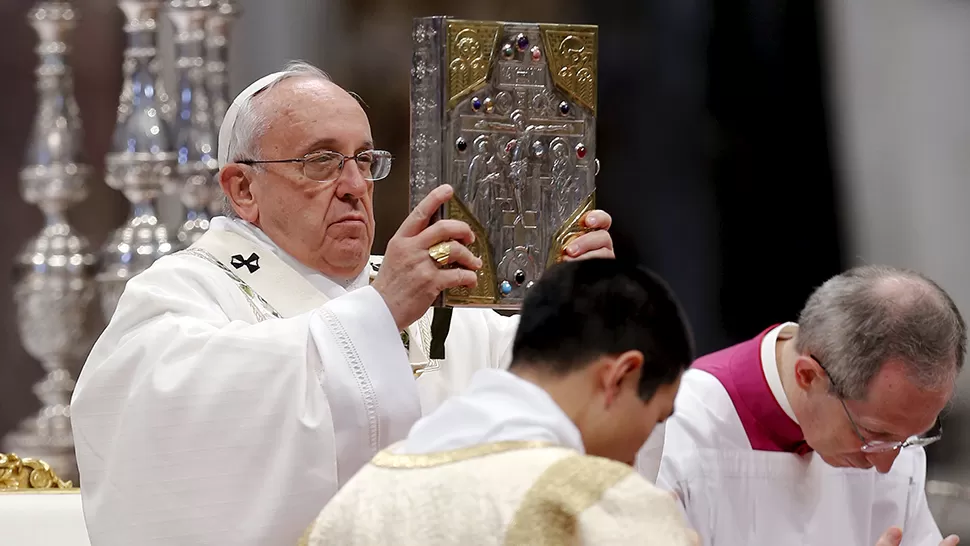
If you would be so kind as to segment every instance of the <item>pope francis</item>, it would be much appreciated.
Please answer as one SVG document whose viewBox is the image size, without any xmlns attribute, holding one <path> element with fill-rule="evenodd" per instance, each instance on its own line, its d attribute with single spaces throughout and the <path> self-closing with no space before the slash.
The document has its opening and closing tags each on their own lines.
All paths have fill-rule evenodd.
<svg viewBox="0 0 970 546">
<path fill-rule="evenodd" d="M 405 437 L 416 419 L 465 386 L 476 370 L 505 367 L 517 320 L 482 310 L 455 310 L 444 361 L 429 361 L 430 305 L 443 288 L 474 285 L 480 261 L 466 247 L 474 235 L 465 223 L 446 220 L 428 224 L 433 212 L 451 197 L 451 187 L 440 186 L 415 208 L 389 242 L 380 265 L 369 256 L 374 234 L 373 187 L 390 172 L 391 155 L 375 148 L 368 120 L 358 101 L 310 64 L 294 63 L 244 89 L 228 109 L 219 136 L 220 183 L 227 200 L 227 216 L 213 219 L 209 232 L 188 250 L 163 258 L 129 282 L 115 312 L 80 373 L 71 407 L 85 518 L 93 545 L 294 544 L 335 491 L 381 449 Z M 594 229 L 567 247 L 567 257 L 613 257 L 609 214 L 596 210 L 587 215 L 586 224 Z"/>
<path fill-rule="evenodd" d="M 698 537 L 687 526 L 672 496 L 643 479 L 630 464 L 656 424 L 670 417 L 681 374 L 694 357 L 687 324 L 671 292 L 661 280 L 639 268 L 611 260 L 598 259 L 561 264 L 547 270 L 525 299 L 508 370 L 479 370 L 467 390 L 418 422 L 405 440 L 379 453 L 328 503 L 308 537 L 309 546 L 353 546 L 473 544 L 477 546 L 629 545 L 694 546 Z"/>
</svg>

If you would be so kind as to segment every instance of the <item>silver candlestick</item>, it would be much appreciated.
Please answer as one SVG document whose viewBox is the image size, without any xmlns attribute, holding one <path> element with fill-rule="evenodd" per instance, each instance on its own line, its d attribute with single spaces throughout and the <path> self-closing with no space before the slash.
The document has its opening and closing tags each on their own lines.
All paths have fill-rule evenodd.
<svg viewBox="0 0 970 546">
<path fill-rule="evenodd" d="M 74 384 L 70 370 L 89 348 L 86 313 L 96 291 L 94 279 L 96 261 L 85 238 L 78 235 L 68 223 L 65 210 L 87 198 L 86 180 L 90 173 L 82 154 L 82 125 L 74 96 L 71 71 L 66 61 L 67 37 L 76 25 L 76 14 L 68 2 L 40 2 L 27 16 L 40 38 L 37 52 L 41 60 L 36 70 L 39 101 L 28 149 L 26 165 L 20 173 L 22 195 L 25 201 L 38 207 L 44 213 L 45 225 L 40 233 L 29 241 L 17 259 L 14 270 L 14 295 L 21 338 L 28 353 L 40 361 L 47 374 L 33 389 L 44 406 L 4 440 L 4 451 L 43 460 L 65 479 L 77 480 L 69 406 Z"/>
<path fill-rule="evenodd" d="M 221 124 L 231 101 L 228 70 L 229 54 L 229 39 L 233 23 L 241 14 L 241 9 L 235 0 L 218 0 L 213 11 L 206 20 L 206 38 L 205 43 L 207 83 L 212 103 L 214 125 L 218 128 Z"/>
<path fill-rule="evenodd" d="M 131 203 L 132 212 L 127 222 L 115 231 L 102 250 L 103 265 L 97 279 L 100 283 L 102 311 L 109 320 L 128 280 L 148 267 L 158 258 L 175 250 L 170 240 L 167 229 L 156 215 L 154 201 L 163 192 L 174 192 L 175 186 L 173 175 L 176 159 L 170 127 L 164 115 L 165 101 L 155 91 L 161 87 L 160 62 L 157 58 L 157 17 L 160 4 L 159 0 L 120 0 L 119 5 L 126 18 L 127 47 L 125 51 L 126 80 L 121 95 L 112 149 L 106 156 L 106 184 L 122 192 Z"/>
<path fill-rule="evenodd" d="M 236 0 L 218 0 L 215 8 L 206 21 L 206 39 L 205 43 L 207 83 L 210 99 L 212 103 L 213 125 L 218 132 L 232 99 L 229 84 L 229 40 L 233 23 L 241 14 L 241 9 Z M 218 172 L 216 170 L 214 183 L 216 190 L 209 205 L 210 214 L 221 215 L 223 199 L 218 182 Z"/>
<path fill-rule="evenodd" d="M 218 187 L 212 176 L 217 172 L 216 145 L 217 138 L 207 88 L 204 52 L 206 20 L 213 10 L 212 0 L 169 0 L 167 14 L 174 27 L 176 54 L 177 86 L 179 101 L 175 126 L 178 161 L 176 172 L 179 183 L 180 197 L 187 213 L 177 234 L 180 247 L 187 247 L 196 241 L 208 229 L 210 217 L 208 207 L 218 194 Z"/>
</svg>

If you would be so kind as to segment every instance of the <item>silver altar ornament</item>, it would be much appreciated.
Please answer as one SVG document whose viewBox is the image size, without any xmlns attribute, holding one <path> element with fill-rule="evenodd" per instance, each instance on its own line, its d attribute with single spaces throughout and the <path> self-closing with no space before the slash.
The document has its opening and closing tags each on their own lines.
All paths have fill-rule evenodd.
<svg viewBox="0 0 970 546">
<path fill-rule="evenodd" d="M 160 4 L 159 0 L 120 0 L 119 5 L 126 18 L 125 81 L 123 85 L 111 151 L 106 156 L 106 184 L 122 192 L 132 205 L 132 213 L 126 223 L 115 231 L 102 250 L 102 266 L 98 276 L 101 292 L 102 311 L 109 320 L 128 280 L 151 265 L 158 258 L 175 250 L 169 238 L 167 229 L 157 217 L 154 201 L 163 192 L 171 193 L 175 190 L 174 170 L 176 160 L 170 126 L 164 115 L 165 99 L 155 91 L 162 88 L 159 60 L 157 56 L 157 17 Z"/>
<path fill-rule="evenodd" d="M 242 14 L 237 0 L 217 0 L 205 23 L 206 31 L 205 45 L 207 84 L 209 96 L 212 106 L 212 115 L 213 125 L 217 134 L 232 99 L 229 83 L 229 40 L 233 23 Z M 214 174 L 215 193 L 209 204 L 209 212 L 214 215 L 222 215 L 222 193 L 218 186 L 218 169 Z"/>
<path fill-rule="evenodd" d="M 236 0 L 216 0 L 214 9 L 209 13 L 205 23 L 205 47 L 207 84 L 212 104 L 214 126 L 218 129 L 222 122 L 232 99 L 230 95 L 228 66 L 229 62 L 229 39 L 233 23 L 241 14 L 241 9 Z"/>
<path fill-rule="evenodd" d="M 43 407 L 4 439 L 3 451 L 43 460 L 65 479 L 77 480 L 69 405 L 75 383 L 70 370 L 85 357 L 91 340 L 86 324 L 86 315 L 96 291 L 94 278 L 96 261 L 85 238 L 77 234 L 68 222 L 65 210 L 87 198 L 86 181 L 91 172 L 82 154 L 82 125 L 73 92 L 72 74 L 65 58 L 68 51 L 67 37 L 76 25 L 77 14 L 67 2 L 40 2 L 27 16 L 39 37 L 37 78 L 38 104 L 24 168 L 20 172 L 21 190 L 24 200 L 42 210 L 46 222 L 42 231 L 28 242 L 17 258 L 14 269 L 14 292 L 19 330 L 25 350 L 42 364 L 47 376 L 33 387 Z"/>
<path fill-rule="evenodd" d="M 217 183 L 213 178 L 218 169 L 216 154 L 217 133 L 213 122 L 211 104 L 207 88 L 207 77 L 204 54 L 206 21 L 214 10 L 212 0 L 169 0 L 167 14 L 173 24 L 176 59 L 178 105 L 176 120 L 174 125 L 177 162 L 175 173 L 182 203 L 185 207 L 186 215 L 177 233 L 178 245 L 183 248 L 190 246 L 208 229 L 210 217 L 208 207 L 219 194 Z"/>
</svg>

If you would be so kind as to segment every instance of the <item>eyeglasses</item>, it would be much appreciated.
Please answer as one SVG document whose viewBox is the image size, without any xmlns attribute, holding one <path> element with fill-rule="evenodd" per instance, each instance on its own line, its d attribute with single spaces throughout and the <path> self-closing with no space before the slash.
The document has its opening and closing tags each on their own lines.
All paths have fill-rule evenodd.
<svg viewBox="0 0 970 546">
<path fill-rule="evenodd" d="M 861 450 L 865 453 L 886 453 L 912 446 L 927 446 L 941 439 L 942 435 L 942 423 L 938 416 L 932 429 L 924 436 L 913 436 L 904 441 L 893 441 L 869 440 L 864 437 L 848 409 L 838 387 L 833 380 L 821 360 L 813 355 L 809 355 L 825 372 L 834 388 L 836 398 L 839 400 L 850 423 L 855 433 L 863 444 Z"/>
<path fill-rule="evenodd" d="M 248 165 L 282 163 L 302 163 L 304 175 L 308 178 L 320 182 L 332 182 L 339 177 L 347 160 L 354 160 L 364 179 L 370 181 L 381 180 L 389 174 L 393 157 L 389 152 L 380 150 L 365 150 L 353 156 L 346 156 L 338 152 L 330 151 L 319 151 L 308 154 L 302 158 L 271 160 L 240 160 L 235 162 Z"/>
</svg>

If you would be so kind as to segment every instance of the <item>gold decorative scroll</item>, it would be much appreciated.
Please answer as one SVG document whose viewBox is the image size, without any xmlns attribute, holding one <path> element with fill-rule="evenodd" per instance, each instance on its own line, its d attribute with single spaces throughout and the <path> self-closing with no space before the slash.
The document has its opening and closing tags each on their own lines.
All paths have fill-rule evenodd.
<svg viewBox="0 0 970 546">
<path fill-rule="evenodd" d="M 486 83 L 499 37 L 500 24 L 496 22 L 488 22 L 457 20 L 448 20 L 446 24 L 446 65 L 447 69 L 445 94 L 448 99 L 448 109 L 454 108 L 462 98 Z"/>
<path fill-rule="evenodd" d="M 73 484 L 69 481 L 65 482 L 60 479 L 47 463 L 39 460 L 27 458 L 23 459 L 14 454 L 6 454 L 0 453 L 0 490 L 22 490 L 71 489 Z"/>
<path fill-rule="evenodd" d="M 595 208 L 595 192 L 589 195 L 583 202 L 567 219 L 560 228 L 554 235 L 551 242 L 549 254 L 547 261 L 546 269 L 563 260 L 565 249 L 572 240 L 581 235 L 592 230 L 584 225 L 584 221 L 586 214 Z"/>
<path fill-rule="evenodd" d="M 494 304 L 497 300 L 497 286 L 495 272 L 495 265 L 492 258 L 490 245 L 486 231 L 477 219 L 457 197 L 453 196 L 446 205 L 447 218 L 462 221 L 468 224 L 474 233 L 475 241 L 467 246 L 471 252 L 482 260 L 483 265 L 476 273 L 478 278 L 476 287 L 472 289 L 465 287 L 457 287 L 449 289 L 446 293 L 445 304 Z"/>
<path fill-rule="evenodd" d="M 554 83 L 569 95 L 576 102 L 586 107 L 596 116 L 597 105 L 597 59 L 598 41 L 596 27 L 589 25 L 547 25 L 539 24 L 540 33 L 549 67 L 549 73 Z"/>
</svg>

